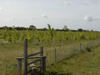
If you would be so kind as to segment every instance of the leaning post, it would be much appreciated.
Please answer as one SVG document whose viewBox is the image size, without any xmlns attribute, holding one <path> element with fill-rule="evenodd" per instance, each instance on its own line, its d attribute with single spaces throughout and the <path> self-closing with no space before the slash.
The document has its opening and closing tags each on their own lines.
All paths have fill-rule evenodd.
<svg viewBox="0 0 100 75">
<path fill-rule="evenodd" d="M 15 58 L 18 60 L 18 74 L 21 75 L 22 71 L 22 59 L 19 58 Z"/>
<path fill-rule="evenodd" d="M 43 71 L 43 59 L 41 59 L 40 62 L 41 68 L 40 66 L 40 71 Z M 43 56 L 43 47 L 44 46 L 40 47 L 40 53 L 41 51 L 40 56 Z"/>
<path fill-rule="evenodd" d="M 54 56 L 54 60 L 56 63 L 56 50 L 55 48 Z"/>
<path fill-rule="evenodd" d="M 46 58 L 48 57 L 44 57 L 42 58 L 43 60 L 43 72 L 46 72 Z"/>
<path fill-rule="evenodd" d="M 27 39 L 24 39 L 24 75 L 27 75 Z"/>
<path fill-rule="evenodd" d="M 82 44 L 80 42 L 80 52 L 81 50 L 81 46 Z"/>
</svg>

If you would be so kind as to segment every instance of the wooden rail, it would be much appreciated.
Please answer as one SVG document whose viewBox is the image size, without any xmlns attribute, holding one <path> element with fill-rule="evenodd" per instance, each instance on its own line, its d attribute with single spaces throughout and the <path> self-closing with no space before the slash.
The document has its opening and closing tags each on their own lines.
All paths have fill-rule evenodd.
<svg viewBox="0 0 100 75">
<path fill-rule="evenodd" d="M 46 58 L 48 57 L 44 56 L 43 55 L 43 47 L 40 47 L 40 52 L 34 53 L 35 54 L 26 55 L 28 54 L 27 51 L 27 39 L 24 39 L 24 57 L 19 57 L 15 58 L 18 60 L 18 73 L 21 74 L 22 70 L 22 60 L 24 60 L 24 75 L 26 75 L 31 72 L 31 74 L 34 69 L 34 74 L 34 75 L 38 74 L 36 73 L 38 68 L 40 68 L 40 72 L 41 71 L 45 72 L 46 70 Z M 39 62 L 40 60 L 40 66 L 36 67 L 36 66 L 33 68 L 32 64 L 33 66 L 34 64 L 33 63 Z M 36 59 L 38 60 L 33 61 L 28 63 L 27 60 L 29 59 Z M 32 69 L 28 71 L 27 66 L 28 66 Z M 35 55 L 37 55 L 40 54 L 40 56 L 39 57 L 35 57 Z M 37 58 L 38 58 L 39 59 L 37 59 Z"/>
</svg>

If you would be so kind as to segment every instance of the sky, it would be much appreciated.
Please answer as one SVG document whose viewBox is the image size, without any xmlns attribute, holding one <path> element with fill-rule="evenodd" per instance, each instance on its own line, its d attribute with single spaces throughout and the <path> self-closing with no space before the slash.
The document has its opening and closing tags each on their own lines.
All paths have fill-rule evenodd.
<svg viewBox="0 0 100 75">
<path fill-rule="evenodd" d="M 63 29 L 65 24 L 69 29 L 71 29 L 76 30 L 80 28 L 87 30 L 93 30 L 100 31 L 100 0 L 0 0 L 0 27 L 4 26 L 13 27 L 11 26 L 22 27 L 30 27 L 28 26 L 33 25 L 37 27 L 35 28 L 47 28 L 47 24 L 50 24 L 52 28 L 57 29 Z"/>
</svg>

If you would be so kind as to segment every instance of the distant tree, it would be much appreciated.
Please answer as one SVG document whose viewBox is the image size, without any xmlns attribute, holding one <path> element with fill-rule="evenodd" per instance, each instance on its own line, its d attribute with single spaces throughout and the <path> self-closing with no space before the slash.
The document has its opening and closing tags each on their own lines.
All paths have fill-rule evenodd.
<svg viewBox="0 0 100 75">
<path fill-rule="evenodd" d="M 37 28 L 33 25 L 30 25 L 29 28 L 31 30 L 35 30 Z"/>
<path fill-rule="evenodd" d="M 84 30 L 80 28 L 76 31 L 82 32 L 80 31 L 82 31 Z"/>
<path fill-rule="evenodd" d="M 64 24 L 64 26 L 63 30 L 67 30 L 68 29 L 66 24 L 65 26 Z"/>
<path fill-rule="evenodd" d="M 22 27 L 15 27 L 16 30 L 26 30 L 28 28 Z"/>
<path fill-rule="evenodd" d="M 85 30 L 88 32 L 89 32 L 89 30 Z"/>
<path fill-rule="evenodd" d="M 12 29 L 15 30 L 15 26 L 13 24 Z"/>
<path fill-rule="evenodd" d="M 48 25 L 48 29 L 51 30 L 51 27 L 49 23 Z"/>
<path fill-rule="evenodd" d="M 7 26 L 3 26 L 3 29 L 8 29 L 8 27 Z"/>
<path fill-rule="evenodd" d="M 12 30 L 12 27 L 8 27 L 9 30 Z"/>
<path fill-rule="evenodd" d="M 12 27 L 13 28 L 15 28 L 14 24 Z"/>
<path fill-rule="evenodd" d="M 43 28 L 44 31 L 49 30 L 47 28 Z"/>
<path fill-rule="evenodd" d="M 91 32 L 94 32 L 93 28 L 92 30 L 91 28 Z"/>
</svg>

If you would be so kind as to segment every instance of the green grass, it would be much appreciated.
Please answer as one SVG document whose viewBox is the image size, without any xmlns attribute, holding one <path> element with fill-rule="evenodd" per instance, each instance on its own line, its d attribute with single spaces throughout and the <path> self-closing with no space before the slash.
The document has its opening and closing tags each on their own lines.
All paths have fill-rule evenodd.
<svg viewBox="0 0 100 75">
<path fill-rule="evenodd" d="M 11 43 L 7 42 L 7 43 L 0 42 L 0 75 L 17 75 L 17 62 L 16 57 L 23 57 L 23 52 L 24 54 L 23 49 L 23 42 L 19 43 L 21 42 L 17 43 Z M 59 52 L 64 52 L 61 50 L 68 50 L 68 49 L 76 46 L 80 46 L 79 45 L 81 42 L 83 46 L 84 45 L 88 43 L 99 41 L 99 39 L 95 40 L 79 40 L 79 41 L 77 40 L 71 41 L 55 42 L 36 42 L 28 43 L 28 54 L 39 52 L 41 46 L 45 47 L 44 48 L 44 55 L 45 55 L 47 56 L 48 54 L 47 61 L 47 65 L 51 65 L 49 64 L 54 63 L 54 51 L 56 47 L 57 52 L 59 51 L 58 55 L 59 54 L 60 54 L 57 59 L 59 60 L 64 58 L 63 57 L 64 54 L 60 55 L 62 54 Z M 58 72 L 57 70 L 59 70 L 60 72 L 64 70 L 64 71 L 63 73 L 69 75 L 74 72 L 71 71 L 67 69 L 69 68 L 63 68 L 63 66 L 61 71 L 58 67 L 57 66 L 55 71 L 55 69 L 56 68 L 52 69 L 51 73 L 54 73 L 56 71 Z M 70 66 L 76 63 L 74 60 L 71 62 L 70 61 Z M 67 53 L 66 51 L 65 55 Z M 54 74 L 56 75 L 58 73 Z M 64 75 L 62 73 L 60 74 Z M 68 70 L 67 72 L 65 71 Z M 54 65 L 56 66 L 56 64 Z M 99 59 L 99 56 L 98 57 Z"/>
<path fill-rule="evenodd" d="M 66 59 L 62 61 L 55 63 L 51 66 L 48 67 L 47 70 L 49 73 L 48 74 L 52 72 L 55 73 L 57 74 L 55 75 L 100 75 L 100 45 L 99 45 L 95 47 L 93 47 L 91 48 L 91 52 L 86 51 L 78 53 L 79 54 L 73 55 L 74 56 L 69 59 Z M 50 75 L 54 75 L 56 74 L 52 74 Z"/>
</svg>

